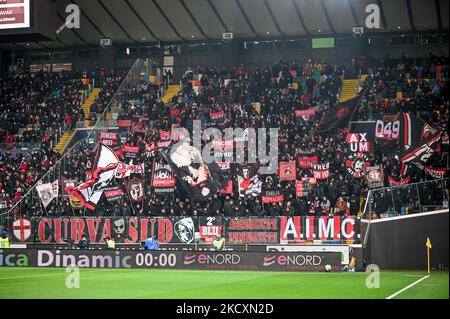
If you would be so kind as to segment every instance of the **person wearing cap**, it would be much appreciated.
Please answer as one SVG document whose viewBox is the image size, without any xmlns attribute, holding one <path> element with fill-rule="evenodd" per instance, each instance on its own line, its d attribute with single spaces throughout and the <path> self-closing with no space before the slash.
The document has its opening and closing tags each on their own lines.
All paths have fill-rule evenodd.
<svg viewBox="0 0 450 319">
<path fill-rule="evenodd" d="M 3 249 L 10 248 L 9 237 L 8 238 L 8 233 L 4 228 L 1 233 L 0 240 L 0 249 Z"/>
</svg>

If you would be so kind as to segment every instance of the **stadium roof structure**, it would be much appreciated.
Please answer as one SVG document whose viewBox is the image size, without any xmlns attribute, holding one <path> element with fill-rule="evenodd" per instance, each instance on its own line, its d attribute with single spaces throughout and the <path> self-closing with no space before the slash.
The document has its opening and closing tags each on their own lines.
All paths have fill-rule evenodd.
<svg viewBox="0 0 450 319">
<path fill-rule="evenodd" d="M 376 4 L 380 7 L 381 19 L 381 28 L 375 32 L 420 32 L 449 30 L 449 0 L 444 0 L 58 0 L 56 3 L 58 24 L 62 25 L 67 14 L 65 10 L 68 4 L 78 4 L 81 10 L 80 29 L 66 29 L 59 33 L 56 41 L 40 41 L 27 44 L 29 49 L 57 48 L 99 45 L 100 38 L 110 38 L 113 44 L 127 44 L 150 43 L 159 41 L 169 43 L 191 41 L 207 41 L 221 39 L 224 32 L 233 32 L 235 38 L 252 39 L 302 37 L 351 34 L 353 26 L 363 26 L 367 15 L 365 11 L 367 5 Z M 10 43 L 5 46 L 22 47 L 23 43 Z"/>
</svg>

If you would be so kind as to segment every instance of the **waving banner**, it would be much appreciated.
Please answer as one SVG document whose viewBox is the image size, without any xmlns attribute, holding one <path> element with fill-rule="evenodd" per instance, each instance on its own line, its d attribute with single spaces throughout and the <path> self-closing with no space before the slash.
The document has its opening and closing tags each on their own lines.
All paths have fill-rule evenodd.
<svg viewBox="0 0 450 319">
<path fill-rule="evenodd" d="M 399 118 L 400 124 L 402 129 L 400 131 L 400 145 L 402 148 L 401 161 L 402 163 L 401 176 L 406 174 L 407 165 L 412 164 L 421 167 L 423 167 L 434 152 L 438 150 L 439 143 L 444 132 L 435 128 L 424 121 L 406 112 L 401 112 Z"/>
<path fill-rule="evenodd" d="M 317 164 L 313 163 L 311 164 L 315 180 L 324 180 L 328 179 L 329 175 L 329 162 L 325 163 Z"/>
<path fill-rule="evenodd" d="M 41 185 L 36 186 L 36 189 L 43 205 L 45 208 L 49 205 L 52 200 L 58 197 L 58 180 L 57 180 L 52 183 L 41 184 Z"/>
<path fill-rule="evenodd" d="M 357 152 L 361 153 L 366 152 L 371 152 L 371 143 L 367 140 L 366 133 L 348 133 L 347 136 L 347 142 L 349 149 L 350 152 Z"/>
<path fill-rule="evenodd" d="M 260 196 L 262 189 L 262 181 L 260 180 L 256 170 L 254 166 L 250 165 L 248 166 L 244 166 L 239 169 L 238 181 L 238 185 L 239 197 L 243 198 L 248 197 L 255 197 Z"/>
<path fill-rule="evenodd" d="M 318 108 L 314 107 L 312 108 L 305 109 L 299 110 L 295 110 L 295 115 L 296 117 L 300 117 L 304 120 L 307 121 L 311 119 L 311 117 L 315 116 Z"/>
<path fill-rule="evenodd" d="M 130 176 L 130 174 L 140 174 L 144 175 L 145 171 L 144 163 L 133 165 L 133 163 L 131 160 L 130 164 L 126 164 L 122 162 L 119 162 L 116 172 L 115 177 L 121 179 L 125 178 Z"/>
<path fill-rule="evenodd" d="M 296 193 L 296 197 L 303 197 L 308 196 L 309 192 L 311 192 L 313 188 L 313 184 L 310 183 L 309 180 L 296 180 L 295 185 Z"/>
<path fill-rule="evenodd" d="M 119 162 L 117 157 L 113 150 L 112 150 L 101 142 L 100 143 L 97 149 L 96 159 L 94 165 L 93 175 L 91 179 L 82 184 L 77 187 L 71 186 L 67 187 L 66 190 L 69 194 L 70 197 L 75 196 L 81 203 L 81 205 L 86 207 L 89 209 L 94 210 L 104 191 L 109 187 L 115 176 Z"/>
<path fill-rule="evenodd" d="M 292 181 L 296 179 L 296 162 L 294 161 L 292 162 L 280 162 L 279 165 L 279 177 L 280 181 Z"/>
<path fill-rule="evenodd" d="M 210 117 L 211 121 L 216 123 L 220 122 L 224 122 L 225 118 L 225 114 L 223 110 L 216 112 L 210 112 Z"/>
<path fill-rule="evenodd" d="M 302 157 L 298 157 L 299 167 L 303 169 L 310 169 L 312 164 L 317 164 L 319 160 L 318 161 L 318 156 L 300 156 Z"/>
<path fill-rule="evenodd" d="M 167 131 L 161 130 L 160 133 L 160 139 L 163 140 L 169 140 L 171 136 L 171 131 Z"/>
<path fill-rule="evenodd" d="M 133 178 L 126 183 L 127 186 L 127 190 L 131 201 L 134 202 L 139 202 L 143 201 L 145 194 L 144 184 L 141 178 Z"/>
<path fill-rule="evenodd" d="M 364 168 L 370 166 L 369 160 L 366 154 L 364 153 L 351 153 L 349 157 L 345 162 L 347 169 L 348 175 L 349 173 L 352 177 L 357 178 L 361 177 L 364 173 Z"/>
<path fill-rule="evenodd" d="M 347 126 L 353 115 L 359 107 L 361 101 L 364 94 L 361 94 L 351 99 L 337 105 L 337 110 L 335 109 L 326 110 L 323 114 L 322 118 L 316 129 L 317 132 L 324 132 L 328 131 L 333 128 L 343 128 Z"/>
<path fill-rule="evenodd" d="M 109 146 L 115 146 L 119 144 L 118 133 L 119 132 L 100 132 L 99 134 L 99 138 L 102 143 Z"/>
<path fill-rule="evenodd" d="M 262 202 L 265 204 L 279 203 L 284 201 L 284 194 L 282 194 L 280 190 L 264 190 L 262 194 Z"/>
<path fill-rule="evenodd" d="M 151 184 L 154 193 L 158 195 L 171 195 L 174 191 L 176 183 L 175 177 L 172 170 L 171 165 L 156 161 L 153 164 Z"/>
<path fill-rule="evenodd" d="M 138 158 L 140 154 L 140 150 L 138 146 L 123 145 L 122 148 L 122 153 L 125 158 L 129 158 L 134 159 Z"/>
<path fill-rule="evenodd" d="M 214 161 L 209 164 L 203 161 L 200 151 L 186 142 L 182 141 L 173 145 L 169 152 L 161 151 L 161 153 L 167 162 L 171 165 L 176 177 L 186 193 L 190 198 L 191 200 L 204 201 L 212 196 L 227 185 L 229 177 L 221 171 L 220 167 Z"/>
<path fill-rule="evenodd" d="M 391 186 L 398 186 L 405 185 L 409 183 L 410 183 L 411 177 L 412 176 L 407 176 L 405 179 L 401 180 L 395 180 L 392 176 L 388 176 L 388 182 L 389 182 Z"/>
<path fill-rule="evenodd" d="M 445 177 L 448 173 L 448 169 L 446 168 L 434 168 L 430 166 L 425 166 L 424 169 L 425 173 L 433 177 L 434 178 L 439 179 Z"/>
<path fill-rule="evenodd" d="M 384 183 L 384 175 L 383 170 L 380 165 L 377 165 L 369 167 L 365 167 L 365 175 L 369 188 L 382 187 L 383 187 Z"/>
<path fill-rule="evenodd" d="M 120 188 L 116 186 L 117 187 L 110 188 L 104 191 L 104 193 L 105 197 L 108 202 L 114 202 L 119 200 L 123 198 L 124 193 L 123 192 Z"/>
</svg>

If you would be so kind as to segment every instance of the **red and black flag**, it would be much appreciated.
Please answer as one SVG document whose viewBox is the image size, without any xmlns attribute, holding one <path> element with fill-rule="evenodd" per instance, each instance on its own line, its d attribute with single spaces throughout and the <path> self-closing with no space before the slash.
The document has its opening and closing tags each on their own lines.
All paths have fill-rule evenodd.
<svg viewBox="0 0 450 319">
<path fill-rule="evenodd" d="M 206 200 L 215 194 L 221 189 L 227 186 L 229 178 L 220 168 L 215 161 L 209 164 L 204 161 L 199 150 L 188 143 L 188 142 L 184 141 L 173 144 L 169 151 L 165 150 L 160 153 L 171 166 L 179 183 L 192 201 L 202 201 Z"/>
<path fill-rule="evenodd" d="M 331 109 L 324 112 L 322 118 L 315 131 L 320 132 L 324 132 L 328 131 L 332 128 L 342 128 L 346 127 L 361 103 L 364 93 L 362 93 L 347 101 L 338 104 L 336 109 Z"/>
<path fill-rule="evenodd" d="M 217 112 L 210 112 L 210 116 L 211 122 L 217 123 L 224 122 L 225 118 L 225 115 L 224 110 L 221 110 Z"/>
<path fill-rule="evenodd" d="M 422 120 L 403 111 L 400 115 L 400 136 L 401 158 L 402 166 L 401 171 L 401 175 L 406 175 L 407 166 L 411 164 L 423 168 L 428 160 L 437 150 L 444 131 L 439 130 Z"/>
<path fill-rule="evenodd" d="M 314 177 L 317 180 L 324 180 L 328 179 L 329 175 L 329 162 L 325 162 L 327 163 L 320 163 L 318 164 L 312 163 L 312 169 Z"/>
<path fill-rule="evenodd" d="M 69 186 L 65 188 L 70 197 L 74 197 L 80 201 L 81 205 L 86 207 L 89 209 L 94 210 L 104 191 L 111 187 L 111 183 L 113 182 L 119 163 L 119 161 L 114 151 L 102 143 L 100 143 L 97 150 L 92 178 L 78 186 Z"/>
<path fill-rule="evenodd" d="M 296 164 L 295 160 L 290 162 L 280 162 L 279 165 L 279 177 L 280 181 L 291 181 L 295 180 L 296 176 Z"/>
<path fill-rule="evenodd" d="M 176 184 L 175 177 L 172 170 L 171 165 L 157 161 L 153 162 L 152 174 L 151 185 L 155 194 L 160 195 L 172 195 Z"/>
</svg>

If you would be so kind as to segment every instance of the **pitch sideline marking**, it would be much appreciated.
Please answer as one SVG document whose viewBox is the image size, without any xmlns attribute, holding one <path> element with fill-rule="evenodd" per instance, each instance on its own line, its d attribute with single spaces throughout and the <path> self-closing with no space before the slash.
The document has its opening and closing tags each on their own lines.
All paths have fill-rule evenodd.
<svg viewBox="0 0 450 319">
<path fill-rule="evenodd" d="M 66 274 L 64 273 L 53 273 L 49 274 L 35 275 L 19 276 L 11 277 L 6 277 L 0 278 L 0 280 L 16 279 L 23 278 L 28 278 L 41 277 L 57 275 Z M 99 270 L 89 271 L 91 272 L 102 271 L 107 269 L 101 269 L 103 270 Z"/>
<path fill-rule="evenodd" d="M 429 275 L 427 275 L 421 278 L 409 285 L 405 287 L 391 295 L 385 298 L 386 299 L 391 299 L 395 297 L 401 293 L 412 287 L 422 281 L 431 276 Z"/>
</svg>

